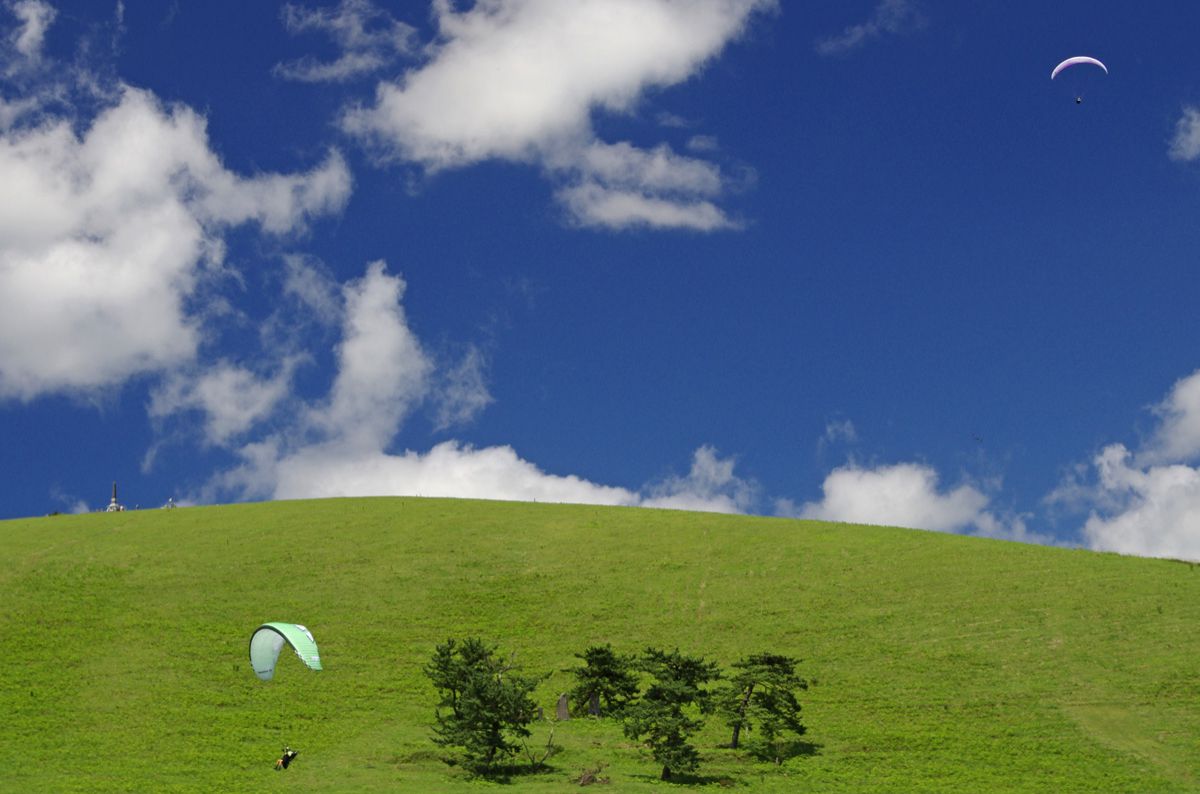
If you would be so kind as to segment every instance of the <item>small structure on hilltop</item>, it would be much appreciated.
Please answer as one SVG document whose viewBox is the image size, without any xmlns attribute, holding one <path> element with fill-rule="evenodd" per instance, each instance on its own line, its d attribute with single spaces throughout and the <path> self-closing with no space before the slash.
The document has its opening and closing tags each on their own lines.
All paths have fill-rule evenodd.
<svg viewBox="0 0 1200 794">
<path fill-rule="evenodd" d="M 112 490 L 112 496 L 111 501 L 106 510 L 106 512 L 120 512 L 125 510 L 124 506 L 117 501 L 117 486 L 114 480 Z"/>
</svg>

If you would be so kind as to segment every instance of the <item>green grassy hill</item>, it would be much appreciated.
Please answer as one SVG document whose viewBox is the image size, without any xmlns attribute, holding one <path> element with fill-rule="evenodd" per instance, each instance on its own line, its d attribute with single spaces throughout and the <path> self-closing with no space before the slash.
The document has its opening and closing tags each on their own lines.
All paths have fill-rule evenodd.
<svg viewBox="0 0 1200 794">
<path fill-rule="evenodd" d="M 710 790 L 729 786 L 758 791 L 1200 791 L 1200 569 L 1193 565 L 904 530 L 667 511 L 404 498 L 312 501 L 55 517 L 0 522 L 0 791 L 462 791 L 494 786 L 468 781 L 428 739 L 435 697 L 421 671 L 438 641 L 478 634 L 515 653 L 529 673 L 553 673 L 537 692 L 548 715 L 569 683 L 574 654 L 597 642 L 630 652 L 652 645 L 707 656 L 727 666 L 745 654 L 766 650 L 801 657 L 800 673 L 816 683 L 803 697 L 811 751 L 776 767 L 724 749 L 726 729 L 714 721 L 699 740 Z M 516 777 L 504 790 L 568 791 L 584 768 L 603 764 L 615 791 L 662 790 L 656 764 L 612 723 L 578 719 L 557 725 L 554 738 L 564 749 L 547 773 Z M 305 623 L 319 642 L 325 671 L 312 673 L 285 649 L 274 682 L 260 682 L 247 664 L 248 634 L 268 619 Z M 276 774 L 270 766 L 285 742 L 302 750 L 292 769 Z"/>
</svg>

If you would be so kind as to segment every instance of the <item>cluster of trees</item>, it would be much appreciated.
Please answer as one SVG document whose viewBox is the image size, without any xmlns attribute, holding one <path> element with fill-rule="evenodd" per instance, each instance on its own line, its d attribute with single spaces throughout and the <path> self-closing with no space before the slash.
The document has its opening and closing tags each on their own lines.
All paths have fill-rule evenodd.
<svg viewBox="0 0 1200 794">
<path fill-rule="evenodd" d="M 568 696 L 576 712 L 621 720 L 625 735 L 645 745 L 662 768 L 661 779 L 699 770 L 700 755 L 691 741 L 710 715 L 718 715 L 731 730 L 730 748 L 738 749 L 744 733 L 756 733 L 750 750 L 759 757 L 781 763 L 805 732 L 797 694 L 809 685 L 796 672 L 797 659 L 765 652 L 740 659 L 727 674 L 714 661 L 651 647 L 636 655 L 620 654 L 607 645 L 590 647 L 575 656 L 585 664 L 571 669 L 576 681 Z M 460 748 L 466 767 L 476 774 L 491 775 L 523 748 L 533 766 L 540 766 L 553 750 L 552 738 L 540 759 L 526 746 L 530 725 L 539 715 L 531 694 L 544 677 L 523 676 L 511 657 L 504 661 L 495 648 L 475 637 L 439 645 L 425 671 L 440 696 L 433 739 L 438 745 Z"/>
</svg>

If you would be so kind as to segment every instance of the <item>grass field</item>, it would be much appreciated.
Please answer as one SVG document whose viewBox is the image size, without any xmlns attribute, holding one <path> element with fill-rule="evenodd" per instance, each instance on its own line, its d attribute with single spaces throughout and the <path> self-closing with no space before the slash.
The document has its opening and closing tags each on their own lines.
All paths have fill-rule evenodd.
<svg viewBox="0 0 1200 794">
<path fill-rule="evenodd" d="M 751 652 L 769 651 L 801 657 L 800 673 L 815 683 L 804 695 L 808 751 L 777 767 L 721 747 L 729 735 L 714 721 L 699 738 L 704 764 L 692 787 L 765 791 L 1200 791 L 1200 569 L 1193 565 L 904 530 L 654 510 L 404 498 L 289 502 L 41 518 L 0 522 L 0 791 L 384 791 L 568 791 L 584 769 L 602 764 L 615 792 L 681 788 L 657 781 L 660 768 L 613 723 L 584 719 L 536 726 L 535 742 L 551 729 L 562 748 L 546 772 L 496 784 L 468 780 L 429 740 L 435 696 L 421 671 L 438 641 L 478 634 L 516 655 L 528 673 L 552 673 L 536 693 L 548 715 L 570 683 L 574 654 L 597 642 L 630 652 L 652 645 L 706 656 L 726 665 Z M 259 682 L 247 662 L 249 633 L 269 619 L 305 623 L 319 642 L 325 671 L 312 673 L 285 649 L 274 682 Z M 275 773 L 271 764 L 286 742 L 302 752 L 290 771 Z"/>
</svg>

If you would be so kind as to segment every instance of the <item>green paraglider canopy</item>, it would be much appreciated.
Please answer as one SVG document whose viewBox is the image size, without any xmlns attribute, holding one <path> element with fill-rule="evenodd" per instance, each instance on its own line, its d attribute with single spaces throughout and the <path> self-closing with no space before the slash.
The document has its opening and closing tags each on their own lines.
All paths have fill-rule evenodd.
<svg viewBox="0 0 1200 794">
<path fill-rule="evenodd" d="M 299 624 L 278 622 L 269 622 L 261 625 L 251 636 L 249 648 L 250 661 L 256 675 L 263 681 L 272 680 L 280 651 L 285 643 L 290 644 L 296 654 L 310 669 L 318 670 L 322 669 L 317 645 L 310 631 L 304 626 Z"/>
</svg>

